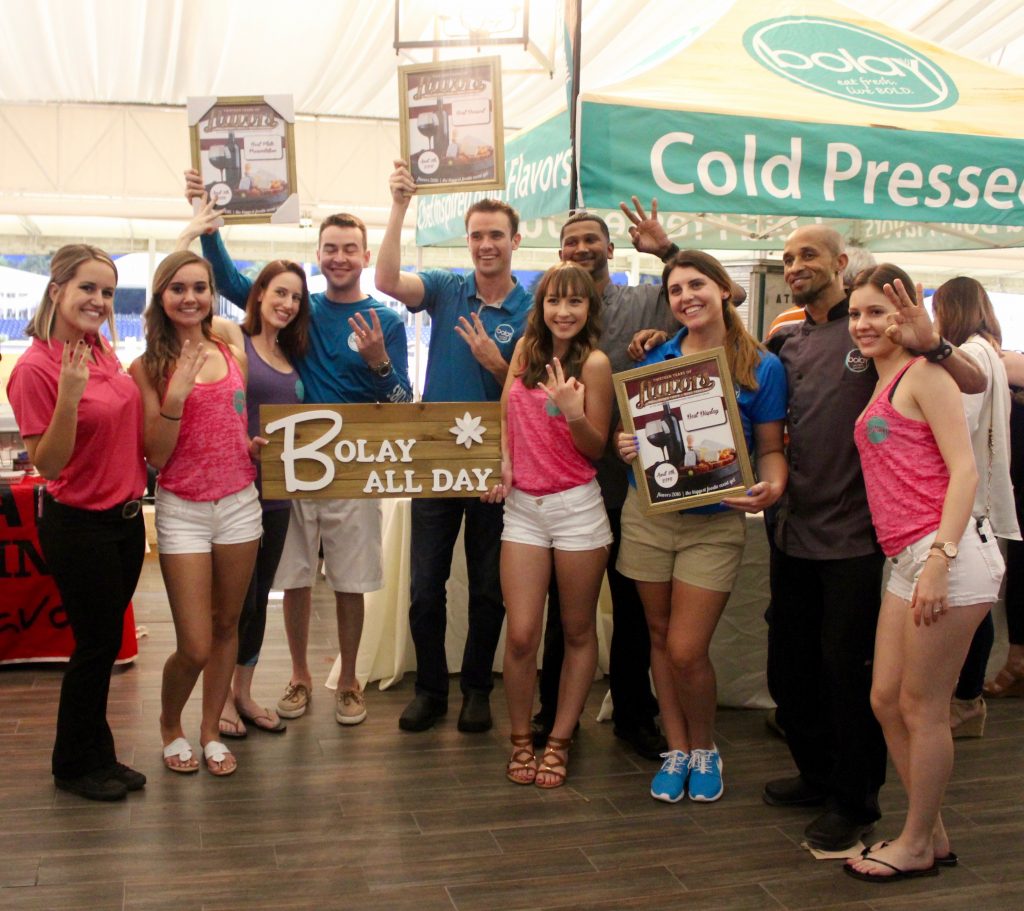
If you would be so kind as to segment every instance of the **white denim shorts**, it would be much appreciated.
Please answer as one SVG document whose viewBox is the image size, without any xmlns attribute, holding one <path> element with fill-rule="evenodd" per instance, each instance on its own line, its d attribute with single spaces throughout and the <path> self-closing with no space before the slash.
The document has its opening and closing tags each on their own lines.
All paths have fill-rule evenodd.
<svg viewBox="0 0 1024 911">
<path fill-rule="evenodd" d="M 994 534 L 987 520 L 983 520 L 980 531 L 973 517 L 958 545 L 958 555 L 949 566 L 947 605 L 954 607 L 996 602 L 1005 566 Z M 886 591 L 904 600 L 911 601 L 917 580 L 936 535 L 930 532 L 888 560 L 892 570 Z"/>
<path fill-rule="evenodd" d="M 251 484 L 235 493 L 214 501 L 192 501 L 183 499 L 158 485 L 155 498 L 155 522 L 158 540 L 158 551 L 163 554 L 180 554 L 211 553 L 212 545 L 237 544 L 258 540 L 262 535 L 262 511 L 255 485 Z"/>
<path fill-rule="evenodd" d="M 292 501 L 288 532 L 274 581 L 274 588 L 286 590 L 313 586 L 319 566 L 319 551 L 322 543 L 326 581 L 333 591 L 347 593 L 367 593 L 383 588 L 382 545 L 382 514 L 380 501 L 369 499 L 297 499 Z"/>
<path fill-rule="evenodd" d="M 587 551 L 609 546 L 613 539 L 603 500 L 596 479 L 587 483 L 558 493 L 534 496 L 513 487 L 505 501 L 502 541 L 526 544 L 566 551 Z"/>
</svg>

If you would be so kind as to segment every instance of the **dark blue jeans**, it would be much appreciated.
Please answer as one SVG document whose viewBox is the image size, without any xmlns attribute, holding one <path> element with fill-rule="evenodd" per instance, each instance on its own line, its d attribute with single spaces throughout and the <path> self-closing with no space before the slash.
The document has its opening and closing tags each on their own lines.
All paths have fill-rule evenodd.
<svg viewBox="0 0 1024 911">
<path fill-rule="evenodd" d="M 504 619 L 504 606 L 501 593 L 499 567 L 503 511 L 501 505 L 483 503 L 474 498 L 448 498 L 444 499 L 413 499 L 411 506 L 411 584 L 410 625 L 417 658 L 416 691 L 447 701 L 448 671 L 445 648 L 447 610 L 446 591 L 455 543 L 465 516 L 464 542 L 469 589 L 468 630 L 461 670 L 461 689 L 488 692 L 493 688 L 492 666 Z"/>
</svg>

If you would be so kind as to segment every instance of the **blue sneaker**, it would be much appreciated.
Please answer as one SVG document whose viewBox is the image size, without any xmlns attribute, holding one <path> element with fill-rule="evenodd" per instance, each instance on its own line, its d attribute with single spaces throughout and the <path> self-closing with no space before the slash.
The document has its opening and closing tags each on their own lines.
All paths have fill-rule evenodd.
<svg viewBox="0 0 1024 911">
<path fill-rule="evenodd" d="M 672 750 L 660 755 L 665 760 L 660 770 L 654 777 L 651 784 L 651 796 L 658 800 L 674 803 L 682 799 L 685 791 L 690 763 L 690 756 L 683 750 Z"/>
<path fill-rule="evenodd" d="M 689 795 L 691 800 L 701 802 L 710 802 L 718 800 L 723 795 L 724 787 L 722 776 L 722 761 L 718 750 L 715 748 L 711 750 L 697 749 L 691 751 L 689 763 Z"/>
</svg>

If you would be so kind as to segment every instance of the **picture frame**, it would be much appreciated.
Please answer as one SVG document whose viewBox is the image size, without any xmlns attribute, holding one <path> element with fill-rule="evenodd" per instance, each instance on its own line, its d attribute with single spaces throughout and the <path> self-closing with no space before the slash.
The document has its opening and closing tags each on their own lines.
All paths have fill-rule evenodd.
<svg viewBox="0 0 1024 911">
<path fill-rule="evenodd" d="M 225 223 L 298 223 L 300 215 L 297 187 L 293 98 L 287 95 L 260 96 L 204 96 L 187 98 L 192 165 L 201 175 L 210 197 L 218 208 Z"/>
<path fill-rule="evenodd" d="M 500 57 L 492 56 L 405 66 L 398 68 L 401 156 L 408 164 L 420 194 L 505 189 L 504 145 Z"/>
<path fill-rule="evenodd" d="M 719 347 L 707 351 L 617 373 L 613 378 L 624 429 L 637 438 L 639 451 L 631 466 L 646 514 L 683 510 L 716 503 L 729 496 L 742 496 L 755 480 L 745 440 L 737 400 L 724 349 Z"/>
</svg>

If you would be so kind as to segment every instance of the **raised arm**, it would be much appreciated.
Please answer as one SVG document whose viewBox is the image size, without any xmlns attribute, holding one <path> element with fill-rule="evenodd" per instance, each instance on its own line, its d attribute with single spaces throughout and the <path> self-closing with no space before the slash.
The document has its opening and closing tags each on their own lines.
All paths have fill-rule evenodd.
<svg viewBox="0 0 1024 911">
<path fill-rule="evenodd" d="M 130 366 L 129 371 L 140 390 L 143 406 L 143 446 L 146 460 L 157 469 L 162 469 L 170 458 L 177 444 L 184 404 L 208 355 L 203 344 L 198 345 L 194 353 L 190 349 L 190 344 L 187 340 L 183 345 L 177 368 L 170 379 L 163 401 L 143 368 L 141 358 L 137 358 Z"/>
<path fill-rule="evenodd" d="M 77 435 L 77 409 L 89 378 L 88 361 L 90 354 L 89 345 L 80 340 L 73 348 L 68 343 L 63 346 L 55 407 L 48 426 L 42 434 L 34 436 L 25 436 L 24 441 L 30 460 L 42 476 L 48 480 L 55 480 L 65 468 L 73 453 Z"/>
<path fill-rule="evenodd" d="M 950 375 L 962 393 L 971 394 L 984 393 L 987 387 L 987 377 L 984 371 L 970 356 L 953 345 L 948 356 L 944 352 L 944 346 L 949 345 L 937 332 L 931 319 L 921 303 L 923 299 L 923 285 L 917 284 L 917 303 L 911 300 L 901 281 L 897 278 L 892 285 L 886 284 L 883 289 L 887 297 L 897 308 L 897 312 L 891 318 L 893 322 L 886 330 L 887 335 L 896 343 L 924 354 L 926 358 L 940 364 Z"/>
<path fill-rule="evenodd" d="M 401 234 L 405 216 L 416 187 L 408 167 L 404 161 L 394 160 L 395 170 L 389 178 L 389 187 L 392 197 L 392 205 L 384 236 L 378 252 L 375 274 L 375 285 L 379 291 L 414 309 L 423 302 L 425 290 L 421 280 L 416 274 L 401 271 Z"/>
<path fill-rule="evenodd" d="M 210 263 L 213 270 L 217 292 L 243 311 L 253 282 L 238 272 L 229 255 L 219 231 L 215 230 L 211 233 L 200 233 L 202 254 Z M 204 198 L 205 192 L 201 178 L 197 171 L 190 169 L 185 172 L 186 182 L 186 198 L 190 201 Z"/>
</svg>

